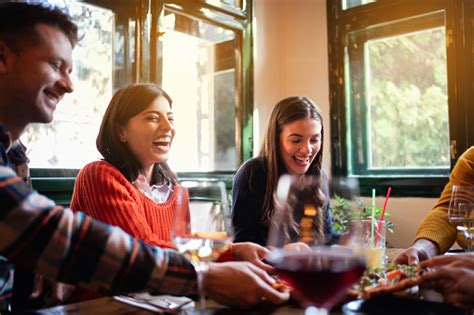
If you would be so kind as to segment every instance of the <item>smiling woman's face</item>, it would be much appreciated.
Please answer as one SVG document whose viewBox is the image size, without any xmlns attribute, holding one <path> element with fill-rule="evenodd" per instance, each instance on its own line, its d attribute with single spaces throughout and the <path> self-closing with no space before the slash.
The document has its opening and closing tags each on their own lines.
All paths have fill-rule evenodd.
<svg viewBox="0 0 474 315">
<path fill-rule="evenodd" d="M 290 122 L 284 125 L 283 126 L 279 136 L 281 156 L 288 173 L 292 175 L 303 175 L 308 171 L 309 167 L 320 150 L 321 148 L 321 134 L 322 128 L 321 123 L 311 118 L 305 118 Z"/>
<path fill-rule="evenodd" d="M 120 128 L 119 135 L 121 141 L 126 142 L 132 152 L 140 163 L 143 168 L 147 168 L 156 163 L 164 163 L 168 160 L 169 152 L 175 134 L 173 114 L 170 105 L 165 97 L 159 96 L 144 110 L 129 120 L 126 125 Z"/>
</svg>

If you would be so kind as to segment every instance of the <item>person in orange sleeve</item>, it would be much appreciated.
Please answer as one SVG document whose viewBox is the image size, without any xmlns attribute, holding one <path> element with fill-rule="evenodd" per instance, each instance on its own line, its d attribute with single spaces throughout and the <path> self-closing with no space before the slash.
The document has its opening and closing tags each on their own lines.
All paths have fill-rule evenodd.
<svg viewBox="0 0 474 315">
<path fill-rule="evenodd" d="M 175 175 L 167 164 L 170 149 L 175 135 L 174 118 L 171 97 L 162 89 L 154 84 L 137 83 L 128 85 L 118 90 L 112 98 L 104 115 L 96 143 L 104 159 L 87 164 L 77 175 L 70 209 L 77 209 L 105 223 L 120 227 L 126 232 L 150 245 L 168 248 L 175 248 L 171 238 L 171 233 L 177 206 L 189 207 L 189 197 L 187 191 L 180 186 Z M 268 271 L 272 268 L 262 262 L 268 251 L 259 245 L 250 243 L 232 245 L 230 250 L 223 254 L 219 261 L 243 260 L 250 261 Z M 81 290 L 74 293 L 73 301 L 82 300 L 98 297 L 98 293 Z M 190 220 L 189 211 L 186 217 L 176 218 L 185 222 Z"/>
<path fill-rule="evenodd" d="M 413 245 L 406 249 L 394 258 L 394 263 L 400 263 L 417 264 L 424 260 L 429 259 L 437 255 L 444 254 L 457 241 L 459 245 L 464 248 L 468 246 L 467 241 L 461 233 L 456 233 L 456 227 L 449 221 L 448 212 L 452 189 L 453 185 L 463 185 L 467 186 L 474 185 L 474 147 L 469 147 L 460 157 L 449 176 L 449 180 L 436 204 L 419 225 Z"/>
</svg>

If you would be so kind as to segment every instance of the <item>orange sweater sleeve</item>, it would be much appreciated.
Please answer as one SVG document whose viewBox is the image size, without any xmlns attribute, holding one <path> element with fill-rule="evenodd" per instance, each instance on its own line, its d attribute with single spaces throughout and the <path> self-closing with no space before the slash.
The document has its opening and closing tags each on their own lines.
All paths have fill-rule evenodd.
<svg viewBox="0 0 474 315">
<path fill-rule="evenodd" d="M 445 187 L 437 203 L 422 221 L 419 227 L 416 235 L 416 239 L 428 239 L 437 244 L 440 253 L 446 252 L 453 244 L 456 239 L 456 228 L 449 222 L 448 213 L 452 187 L 454 185 L 474 185 L 474 147 L 472 147 L 464 152 L 456 164 L 449 178 L 449 181 Z M 458 236 L 457 241 L 462 245 L 466 241 Z"/>
<path fill-rule="evenodd" d="M 165 247 L 174 247 L 170 239 L 165 239 L 153 233 L 145 217 L 142 198 L 146 198 L 114 167 L 106 162 L 101 161 L 89 164 L 80 171 L 76 179 L 71 205 L 71 209 L 84 212 L 96 219 L 121 228 L 125 231 L 133 236 L 142 240 L 147 244 Z M 174 219 L 171 216 L 167 221 Z M 172 231 L 167 231 L 168 236 Z M 169 223 L 167 228 L 170 229 Z"/>
</svg>

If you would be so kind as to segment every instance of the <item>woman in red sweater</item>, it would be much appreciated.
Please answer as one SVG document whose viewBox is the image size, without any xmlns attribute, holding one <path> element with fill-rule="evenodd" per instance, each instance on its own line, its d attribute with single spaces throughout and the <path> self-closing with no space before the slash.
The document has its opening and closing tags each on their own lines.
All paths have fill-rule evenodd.
<svg viewBox="0 0 474 315">
<path fill-rule="evenodd" d="M 168 155 L 175 133 L 171 99 L 165 91 L 153 84 L 140 83 L 126 86 L 117 91 L 113 97 L 104 115 L 96 143 L 99 151 L 105 159 L 87 165 L 78 173 L 71 202 L 71 208 L 80 210 L 103 222 L 120 227 L 132 236 L 139 238 L 150 245 L 174 248 L 171 238 L 171 231 L 177 205 L 189 208 L 189 195 L 178 183 L 176 177 L 167 165 Z M 262 247 L 252 243 L 244 243 L 232 245 L 232 257 L 227 253 L 227 258 L 250 261 L 264 269 L 269 268 L 260 261 L 267 251 Z M 179 219 L 185 221 L 191 219 L 188 215 Z"/>
<path fill-rule="evenodd" d="M 141 239 L 148 244 L 164 247 L 174 247 L 171 241 L 171 230 L 178 198 L 182 190 L 174 174 L 167 165 L 169 152 L 175 133 L 173 122 L 172 101 L 168 94 L 160 88 L 152 84 L 132 84 L 118 90 L 112 99 L 105 113 L 96 142 L 99 151 L 105 159 L 87 164 L 77 176 L 70 208 L 80 210 L 101 221 L 120 227 L 133 236 Z M 188 198 L 186 194 L 183 205 L 188 206 Z"/>
<path fill-rule="evenodd" d="M 70 209 L 77 209 L 101 221 L 121 228 L 131 235 L 141 239 L 147 244 L 165 247 L 174 248 L 171 238 L 171 231 L 179 199 L 179 206 L 189 207 L 189 195 L 178 183 L 176 177 L 167 165 L 168 155 L 175 133 L 173 122 L 172 101 L 167 93 L 154 84 L 130 84 L 115 93 L 105 113 L 96 142 L 99 151 L 105 159 L 87 164 L 77 175 Z M 223 255 L 220 260 L 246 260 L 268 271 L 272 268 L 261 261 L 268 252 L 265 248 L 253 243 L 240 243 L 232 246 L 230 250 Z M 99 296 L 85 290 L 80 289 L 74 293 L 71 301 L 83 300 Z M 189 216 L 180 219 L 185 221 L 190 219 Z"/>
<path fill-rule="evenodd" d="M 168 155 L 175 133 L 173 122 L 172 101 L 168 94 L 160 88 L 152 84 L 132 84 L 122 88 L 115 93 L 104 115 L 96 142 L 97 147 L 104 159 L 87 164 L 77 175 L 71 202 L 71 209 L 84 212 L 98 220 L 121 228 L 131 235 L 142 240 L 149 245 L 174 248 L 171 238 L 171 230 L 179 200 L 180 206 L 189 207 L 189 199 L 186 191 L 181 188 L 174 174 L 167 165 Z M 75 289 L 71 296 L 67 299 L 72 287 L 61 284 L 52 288 L 58 291 L 64 290 L 65 294 L 55 294 L 58 300 L 68 299 L 65 302 L 74 302 L 97 298 L 101 294 L 80 288 Z M 181 220 L 190 220 L 188 217 Z"/>
</svg>

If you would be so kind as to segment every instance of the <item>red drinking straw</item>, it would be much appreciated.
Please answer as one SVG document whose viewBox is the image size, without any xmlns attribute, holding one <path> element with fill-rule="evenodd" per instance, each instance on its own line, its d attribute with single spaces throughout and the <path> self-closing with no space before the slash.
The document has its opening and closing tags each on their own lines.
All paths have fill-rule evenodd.
<svg viewBox="0 0 474 315">
<path fill-rule="evenodd" d="M 386 199 L 385 199 L 383 208 L 382 213 L 380 220 L 380 221 L 384 221 L 385 212 L 389 197 L 390 197 L 390 195 L 392 187 L 390 186 L 388 189 L 386 196 Z M 375 242 L 375 246 L 377 246 L 378 242 L 378 239 L 381 231 L 382 223 L 383 222 L 380 222 L 376 236 Z"/>
</svg>

